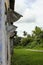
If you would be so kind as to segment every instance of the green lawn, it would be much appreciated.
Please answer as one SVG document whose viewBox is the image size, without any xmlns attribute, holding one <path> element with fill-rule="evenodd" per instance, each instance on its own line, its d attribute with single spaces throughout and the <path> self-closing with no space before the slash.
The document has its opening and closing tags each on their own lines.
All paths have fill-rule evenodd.
<svg viewBox="0 0 43 65">
<path fill-rule="evenodd" d="M 14 49 L 13 60 L 13 61 L 12 65 L 43 65 L 43 52 L 37 52 L 29 51 L 28 49 L 28 51 L 25 49 Z"/>
</svg>

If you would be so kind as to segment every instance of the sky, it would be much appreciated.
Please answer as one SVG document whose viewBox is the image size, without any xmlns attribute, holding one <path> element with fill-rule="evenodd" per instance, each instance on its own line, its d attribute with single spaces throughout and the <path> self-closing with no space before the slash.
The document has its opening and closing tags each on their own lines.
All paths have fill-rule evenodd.
<svg viewBox="0 0 43 65">
<path fill-rule="evenodd" d="M 33 29 L 34 31 L 35 26 L 39 26 L 39 27 L 43 28 L 43 0 L 15 0 L 15 11 L 16 11 L 22 15 L 24 16 L 21 18 L 16 22 L 13 24 L 15 25 L 19 28 L 17 28 L 18 33 L 17 33 L 19 36 L 23 36 L 23 31 L 25 31 L 29 34 L 33 33 L 32 32 Z"/>
</svg>

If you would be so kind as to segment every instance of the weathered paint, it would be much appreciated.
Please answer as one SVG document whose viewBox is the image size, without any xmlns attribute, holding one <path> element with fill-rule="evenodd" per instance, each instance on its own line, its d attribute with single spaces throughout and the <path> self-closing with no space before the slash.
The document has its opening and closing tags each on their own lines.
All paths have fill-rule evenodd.
<svg viewBox="0 0 43 65">
<path fill-rule="evenodd" d="M 0 0 L 0 65 L 7 65 L 6 60 L 6 47 L 5 44 L 6 46 L 5 39 L 6 35 L 5 26 L 5 1 L 4 0 Z"/>
</svg>

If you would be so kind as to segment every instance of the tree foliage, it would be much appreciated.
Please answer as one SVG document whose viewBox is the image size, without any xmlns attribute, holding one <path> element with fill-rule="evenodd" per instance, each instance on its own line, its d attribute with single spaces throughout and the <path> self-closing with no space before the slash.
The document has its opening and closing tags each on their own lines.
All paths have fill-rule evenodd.
<svg viewBox="0 0 43 65">
<path fill-rule="evenodd" d="M 16 37 L 14 40 L 14 42 L 15 44 L 13 45 L 18 46 L 16 45 L 25 46 L 29 45 L 27 46 L 31 45 L 31 47 L 35 47 L 37 45 L 41 45 L 39 44 L 43 45 L 43 31 L 39 26 L 38 28 L 36 25 L 35 30 L 31 31 L 33 32 L 31 36 L 29 33 L 28 35 L 26 31 L 22 32 L 24 33 L 24 38 L 20 37 Z M 25 38 L 25 36 L 26 36 L 26 37 Z"/>
</svg>

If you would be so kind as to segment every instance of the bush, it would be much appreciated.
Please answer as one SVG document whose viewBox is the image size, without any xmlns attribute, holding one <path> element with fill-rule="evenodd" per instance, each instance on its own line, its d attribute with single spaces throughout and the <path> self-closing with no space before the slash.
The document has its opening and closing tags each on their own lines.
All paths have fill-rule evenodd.
<svg viewBox="0 0 43 65">
<path fill-rule="evenodd" d="M 15 46 L 16 49 L 22 49 L 24 47 L 22 46 Z"/>
<path fill-rule="evenodd" d="M 30 48 L 34 48 L 37 44 L 36 40 L 35 42 L 34 40 L 31 44 Z"/>
</svg>

